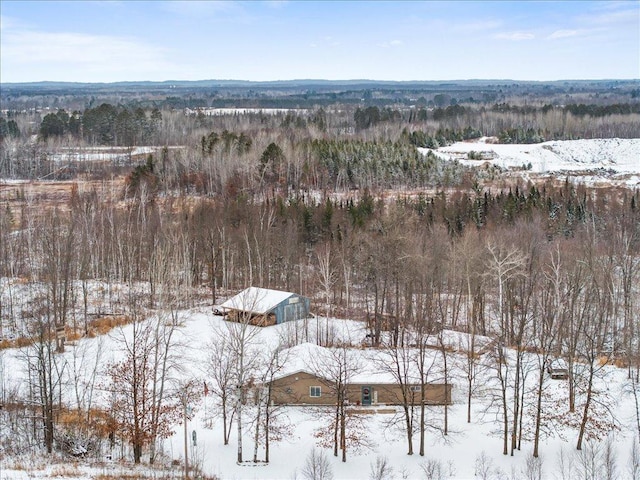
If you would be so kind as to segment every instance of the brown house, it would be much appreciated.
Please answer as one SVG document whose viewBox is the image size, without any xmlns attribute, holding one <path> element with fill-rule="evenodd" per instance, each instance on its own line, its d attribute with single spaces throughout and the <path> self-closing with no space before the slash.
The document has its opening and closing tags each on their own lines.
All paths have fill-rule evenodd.
<svg viewBox="0 0 640 480">
<path fill-rule="evenodd" d="M 274 404 L 303 405 L 331 405 L 336 403 L 336 396 L 331 381 L 309 372 L 301 370 L 276 379 L 271 382 L 272 392 L 272 400 Z M 403 403 L 402 387 L 397 383 L 363 382 L 352 382 L 347 387 L 347 398 L 349 403 L 355 405 L 397 405 Z M 425 404 L 434 405 L 451 404 L 451 396 L 452 384 L 430 383 L 425 386 Z M 413 404 L 420 404 L 421 398 L 421 384 L 404 385 L 409 398 L 409 402 Z"/>
</svg>

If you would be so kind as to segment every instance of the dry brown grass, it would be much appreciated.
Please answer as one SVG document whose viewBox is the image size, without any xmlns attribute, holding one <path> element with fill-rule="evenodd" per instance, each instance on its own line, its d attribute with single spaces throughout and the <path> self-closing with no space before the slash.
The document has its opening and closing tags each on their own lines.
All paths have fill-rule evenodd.
<svg viewBox="0 0 640 480">
<path fill-rule="evenodd" d="M 615 356 L 603 355 L 598 357 L 598 366 L 610 365 L 614 366 L 618 368 L 628 368 L 629 362 L 627 358 L 620 356 Z"/>
<path fill-rule="evenodd" d="M 20 461 L 16 461 L 16 462 L 5 465 L 5 469 L 9 469 L 17 471 L 26 471 L 27 467 L 21 462 Z"/>
<path fill-rule="evenodd" d="M 22 348 L 30 345 L 34 342 L 31 338 L 27 337 L 20 337 L 12 340 L 6 339 L 0 341 L 0 350 L 10 348 Z"/>
<path fill-rule="evenodd" d="M 88 336 L 91 338 L 101 335 L 105 335 L 115 328 L 129 324 L 132 322 L 132 318 L 127 315 L 116 315 L 114 316 L 107 316 L 96 319 L 90 322 Z"/>
<path fill-rule="evenodd" d="M 99 474 L 93 478 L 96 480 L 114 480 L 118 479 L 127 480 L 143 480 L 153 478 L 162 478 L 155 476 L 152 477 L 137 473 L 131 474 L 122 473 L 116 474 L 108 474 Z"/>
<path fill-rule="evenodd" d="M 610 365 L 615 366 L 619 368 L 624 368 L 628 367 L 628 362 L 626 358 L 621 357 L 617 356 L 602 355 L 598 357 L 597 362 L 599 366 Z"/>
<path fill-rule="evenodd" d="M 621 358 L 618 358 L 614 359 L 613 364 L 614 365 L 619 368 L 628 368 L 629 366 L 629 361 L 625 358 L 619 357 Z"/>
<path fill-rule="evenodd" d="M 127 473 L 109 474 L 107 473 L 99 474 L 93 477 L 94 480 L 152 480 L 150 479 L 158 480 L 182 478 L 181 474 L 177 478 L 175 474 L 167 474 L 163 475 L 156 472 L 147 474 L 137 473 Z M 190 478 L 198 478 L 202 480 L 219 480 L 219 478 L 215 476 L 196 476 L 191 473 Z"/>
<path fill-rule="evenodd" d="M 21 225 L 23 213 L 31 217 L 42 218 L 55 208 L 60 213 L 68 213 L 73 190 L 84 192 L 95 190 L 102 199 L 106 202 L 116 201 L 124 181 L 124 176 L 120 175 L 110 179 L 96 180 L 88 180 L 81 178 L 61 181 L 30 181 L 18 184 L 7 184 L 0 182 L 0 206 L 10 208 L 13 217 L 12 228 L 17 229 Z"/>
<path fill-rule="evenodd" d="M 78 468 L 77 464 L 73 463 L 75 464 L 58 465 L 52 469 L 50 473 L 49 472 L 49 477 L 55 477 L 53 478 L 64 477 L 77 477 L 82 476 L 82 472 Z"/>
<path fill-rule="evenodd" d="M 131 317 L 127 315 L 115 315 L 113 316 L 105 316 L 89 322 L 87 336 L 90 338 L 107 334 L 116 327 L 122 326 L 132 323 Z M 11 348 L 21 348 L 26 347 L 34 343 L 35 339 L 28 337 L 21 337 L 14 339 L 4 339 L 0 341 L 0 350 Z M 65 338 L 67 342 L 73 342 L 85 337 L 83 329 L 73 329 L 70 327 L 65 327 Z"/>
<path fill-rule="evenodd" d="M 66 342 L 74 342 L 78 340 L 83 337 L 81 330 L 74 330 L 70 328 L 66 327 L 68 328 L 65 328 L 65 336 Z"/>
</svg>

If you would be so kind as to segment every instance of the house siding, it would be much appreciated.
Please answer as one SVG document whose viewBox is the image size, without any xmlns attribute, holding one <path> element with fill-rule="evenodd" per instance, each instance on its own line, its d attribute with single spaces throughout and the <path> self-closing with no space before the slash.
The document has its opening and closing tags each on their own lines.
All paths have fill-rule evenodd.
<svg viewBox="0 0 640 480">
<path fill-rule="evenodd" d="M 332 390 L 332 384 L 327 380 L 306 372 L 299 372 L 275 380 L 271 383 L 272 389 L 272 401 L 276 404 L 305 405 L 336 405 L 336 396 Z M 362 387 L 369 387 L 373 406 L 377 404 L 396 405 L 402 404 L 402 390 L 399 384 L 354 383 L 347 386 L 347 397 L 349 404 L 360 405 L 362 396 Z M 425 384 L 425 404 L 434 405 L 451 404 L 451 397 L 452 385 L 436 384 Z M 311 386 L 321 386 L 321 397 L 310 397 L 310 390 Z M 413 396 L 408 401 L 415 404 L 420 404 L 420 391 L 408 393 Z"/>
</svg>

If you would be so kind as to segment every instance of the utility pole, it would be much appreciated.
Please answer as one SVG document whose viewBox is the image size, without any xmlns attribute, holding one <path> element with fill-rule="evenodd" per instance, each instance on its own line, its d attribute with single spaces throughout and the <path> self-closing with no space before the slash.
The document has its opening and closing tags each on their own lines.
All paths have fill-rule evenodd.
<svg viewBox="0 0 640 480">
<path fill-rule="evenodd" d="M 178 387 L 177 396 L 183 409 L 184 435 L 184 480 L 189 480 L 189 467 L 188 444 L 188 421 L 193 412 L 193 408 L 189 405 L 191 401 L 197 401 L 197 398 L 195 388 L 196 383 L 193 379 L 185 381 L 181 381 Z"/>
<path fill-rule="evenodd" d="M 188 458 L 188 435 L 187 416 L 188 406 L 186 400 L 183 405 L 184 407 L 184 479 L 187 480 L 190 478 L 188 473 L 189 469 Z"/>
</svg>

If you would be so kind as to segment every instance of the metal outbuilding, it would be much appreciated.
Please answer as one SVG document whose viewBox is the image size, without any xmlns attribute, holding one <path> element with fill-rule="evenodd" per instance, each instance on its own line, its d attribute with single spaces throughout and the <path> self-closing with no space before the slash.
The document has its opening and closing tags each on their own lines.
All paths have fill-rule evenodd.
<svg viewBox="0 0 640 480">
<path fill-rule="evenodd" d="M 309 314 L 310 300 L 295 293 L 256 287 L 249 287 L 220 305 L 219 309 L 227 314 L 230 321 L 245 322 L 260 326 L 268 326 L 306 318 Z"/>
</svg>

